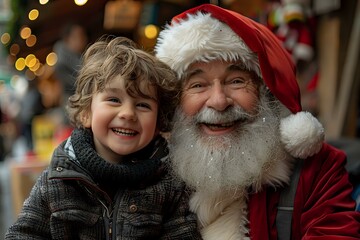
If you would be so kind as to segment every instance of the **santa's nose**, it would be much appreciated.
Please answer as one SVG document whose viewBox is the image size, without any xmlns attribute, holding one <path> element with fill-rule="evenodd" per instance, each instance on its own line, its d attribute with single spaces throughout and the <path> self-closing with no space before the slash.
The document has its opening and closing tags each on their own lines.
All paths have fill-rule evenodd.
<svg viewBox="0 0 360 240">
<path fill-rule="evenodd" d="M 216 83 L 212 86 L 211 91 L 209 97 L 206 103 L 207 107 L 212 108 L 218 111 L 222 111 L 226 110 L 229 106 L 233 105 L 233 99 L 227 94 L 226 90 L 223 85 L 219 83 Z"/>
</svg>

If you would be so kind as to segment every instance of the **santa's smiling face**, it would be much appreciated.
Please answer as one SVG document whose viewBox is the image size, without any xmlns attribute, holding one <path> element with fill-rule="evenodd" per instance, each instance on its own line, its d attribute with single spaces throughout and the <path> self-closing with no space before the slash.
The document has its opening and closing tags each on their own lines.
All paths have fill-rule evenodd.
<svg viewBox="0 0 360 240">
<path fill-rule="evenodd" d="M 283 149 L 279 136 L 279 119 L 277 106 L 265 96 L 266 88 L 260 84 L 252 73 L 242 68 L 242 64 L 220 61 L 214 61 L 207 63 L 196 63 L 191 65 L 187 74 L 181 98 L 181 102 L 174 119 L 174 126 L 170 140 L 170 151 L 174 172 L 191 187 L 201 191 L 235 190 L 239 188 L 248 187 L 259 189 L 262 184 L 267 183 L 273 184 L 283 180 L 287 177 L 288 164 L 289 156 Z"/>
<path fill-rule="evenodd" d="M 236 62 L 229 62 L 218 60 L 213 61 L 192 63 L 185 74 L 185 77 L 181 100 L 182 109 L 187 116 L 193 116 L 198 113 L 201 109 L 208 108 L 222 113 L 232 106 L 239 106 L 246 112 L 250 114 L 255 114 L 258 101 L 258 92 L 259 80 L 255 73 L 247 70 L 244 65 L 240 61 Z M 243 118 L 235 119 L 227 119 L 198 122 L 199 126 L 205 135 L 221 135 L 233 131 L 237 124 L 243 122 Z"/>
</svg>

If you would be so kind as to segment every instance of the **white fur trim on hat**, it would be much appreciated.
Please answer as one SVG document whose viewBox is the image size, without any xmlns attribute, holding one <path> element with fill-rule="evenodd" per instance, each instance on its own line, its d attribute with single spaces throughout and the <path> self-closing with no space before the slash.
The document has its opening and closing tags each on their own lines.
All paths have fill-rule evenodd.
<svg viewBox="0 0 360 240">
<path fill-rule="evenodd" d="M 169 65 L 181 77 L 190 64 L 199 61 L 207 62 L 213 60 L 219 59 L 227 61 L 241 60 L 249 70 L 254 70 L 259 77 L 261 74 L 257 55 L 253 53 L 239 36 L 233 32 L 229 26 L 212 17 L 210 13 L 203 13 L 199 12 L 194 15 L 187 14 L 187 19 L 183 19 L 178 22 L 173 21 L 171 25 L 167 25 L 164 30 L 160 32 L 157 44 L 155 47 L 156 56 L 161 60 Z"/>
<path fill-rule="evenodd" d="M 313 155 L 319 152 L 322 146 L 324 138 L 324 129 L 322 125 L 311 113 L 307 112 L 299 112 L 295 114 L 291 114 L 285 118 L 281 119 L 280 126 L 281 140 L 283 143 L 285 148 L 292 156 L 297 158 L 304 159 Z"/>
</svg>

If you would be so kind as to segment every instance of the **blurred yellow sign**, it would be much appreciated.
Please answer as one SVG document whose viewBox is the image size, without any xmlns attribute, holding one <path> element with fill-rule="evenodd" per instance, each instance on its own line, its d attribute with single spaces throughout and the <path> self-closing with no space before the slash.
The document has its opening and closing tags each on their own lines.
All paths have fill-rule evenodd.
<svg viewBox="0 0 360 240">
<path fill-rule="evenodd" d="M 32 126 L 32 130 L 34 146 L 34 151 L 36 155 L 40 160 L 49 162 L 51 158 L 53 152 L 55 148 L 54 137 L 56 130 L 57 127 L 55 122 L 54 119 L 48 116 L 44 115 L 38 115 L 40 116 L 36 116 L 33 120 Z"/>
</svg>

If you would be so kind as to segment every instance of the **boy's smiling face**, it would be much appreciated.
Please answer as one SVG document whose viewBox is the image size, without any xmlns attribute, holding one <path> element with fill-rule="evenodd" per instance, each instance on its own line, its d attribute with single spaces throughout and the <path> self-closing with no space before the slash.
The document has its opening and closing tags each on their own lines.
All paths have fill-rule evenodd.
<svg viewBox="0 0 360 240">
<path fill-rule="evenodd" d="M 140 150 L 147 146 L 158 132 L 156 126 L 157 126 L 158 104 L 156 98 L 156 89 L 145 82 L 140 82 L 140 90 L 151 98 L 145 98 L 141 96 L 132 97 L 126 91 L 124 84 L 124 79 L 121 77 L 116 77 L 108 84 L 103 91 L 94 94 L 91 105 L 90 113 L 88 114 L 83 123 L 84 127 L 92 129 L 95 148 L 99 155 L 106 160 L 113 163 L 117 163 L 121 161 L 122 157 Z"/>
</svg>

